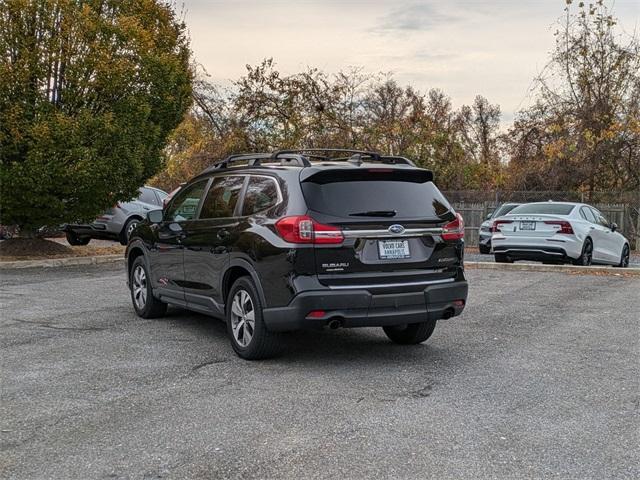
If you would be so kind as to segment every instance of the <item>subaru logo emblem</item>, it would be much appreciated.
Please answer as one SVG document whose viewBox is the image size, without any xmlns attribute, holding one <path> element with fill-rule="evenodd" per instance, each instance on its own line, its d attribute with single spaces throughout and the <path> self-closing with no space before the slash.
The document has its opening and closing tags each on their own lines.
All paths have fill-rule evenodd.
<svg viewBox="0 0 640 480">
<path fill-rule="evenodd" d="M 388 228 L 388 230 L 389 232 L 395 234 L 400 234 L 404 232 L 406 230 L 405 229 L 402 225 L 396 224 L 392 225 Z"/>
</svg>

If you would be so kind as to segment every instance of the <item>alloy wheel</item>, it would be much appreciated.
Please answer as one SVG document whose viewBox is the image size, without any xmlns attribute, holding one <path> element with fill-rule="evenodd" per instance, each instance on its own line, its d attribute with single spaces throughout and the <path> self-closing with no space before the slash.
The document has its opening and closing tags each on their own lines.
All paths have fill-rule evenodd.
<svg viewBox="0 0 640 480">
<path fill-rule="evenodd" d="M 127 240 L 129 240 L 133 232 L 138 225 L 139 222 L 135 221 L 132 221 L 127 228 L 126 233 Z"/>
<path fill-rule="evenodd" d="M 587 242 L 584 247 L 582 258 L 582 263 L 584 266 L 588 266 L 592 264 L 592 262 L 593 244 L 591 242 Z"/>
<path fill-rule="evenodd" d="M 146 273 L 144 269 L 141 265 L 137 265 L 134 270 L 132 278 L 132 290 L 134 302 L 138 310 L 143 310 L 145 307 L 147 299 L 147 284 Z"/>
<path fill-rule="evenodd" d="M 622 256 L 621 263 L 621 267 L 625 268 L 629 266 L 630 259 L 630 255 L 629 246 L 625 245 Z"/>
<path fill-rule="evenodd" d="M 234 295 L 231 307 L 231 325 L 234 338 L 237 344 L 242 347 L 246 347 L 250 343 L 255 331 L 255 311 L 253 303 L 249 294 L 246 290 L 240 289 Z"/>
</svg>

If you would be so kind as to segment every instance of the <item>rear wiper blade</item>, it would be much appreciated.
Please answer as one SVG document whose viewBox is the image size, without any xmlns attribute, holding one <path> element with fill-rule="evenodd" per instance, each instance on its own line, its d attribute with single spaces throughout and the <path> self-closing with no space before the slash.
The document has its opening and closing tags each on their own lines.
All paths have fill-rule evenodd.
<svg viewBox="0 0 640 480">
<path fill-rule="evenodd" d="M 372 211 L 366 211 L 362 212 L 350 213 L 349 216 L 361 216 L 382 217 L 393 217 L 398 213 L 394 210 L 380 210 L 374 211 L 376 210 Z"/>
</svg>

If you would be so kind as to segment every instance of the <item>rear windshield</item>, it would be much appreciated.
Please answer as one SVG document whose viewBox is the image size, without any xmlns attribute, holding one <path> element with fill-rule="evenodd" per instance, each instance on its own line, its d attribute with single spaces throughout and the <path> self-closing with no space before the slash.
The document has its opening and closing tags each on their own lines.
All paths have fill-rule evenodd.
<svg viewBox="0 0 640 480">
<path fill-rule="evenodd" d="M 512 210 L 509 214 L 543 214 L 564 215 L 568 215 L 575 207 L 575 205 L 556 203 L 545 203 L 543 204 L 528 204 L 522 205 Z"/>
<path fill-rule="evenodd" d="M 450 205 L 431 181 L 431 172 L 421 170 L 387 171 L 381 170 L 344 170 L 320 172 L 302 183 L 303 194 L 310 210 L 337 217 L 359 219 L 369 218 L 424 219 L 441 220 L 451 209 Z"/>
</svg>

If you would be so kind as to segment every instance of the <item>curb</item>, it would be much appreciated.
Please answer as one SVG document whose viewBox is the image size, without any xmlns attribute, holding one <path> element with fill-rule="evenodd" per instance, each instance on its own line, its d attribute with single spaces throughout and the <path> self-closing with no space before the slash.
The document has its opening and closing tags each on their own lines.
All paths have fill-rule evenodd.
<svg viewBox="0 0 640 480">
<path fill-rule="evenodd" d="M 602 266 L 592 266 L 588 267 L 568 265 L 553 265 L 518 263 L 511 264 L 488 262 L 466 261 L 465 266 L 470 268 L 506 271 L 523 271 L 569 273 L 622 275 L 640 276 L 640 268 L 621 268 Z M 124 263 L 124 256 L 120 254 L 112 254 L 98 256 L 57 258 L 49 259 L 0 262 L 0 270 L 6 270 L 28 268 L 44 268 L 89 265 Z"/>
<path fill-rule="evenodd" d="M 20 260 L 16 261 L 0 262 L 0 269 L 4 270 L 28 268 L 38 268 L 61 267 L 81 265 L 94 265 L 103 264 L 124 263 L 125 259 L 123 254 L 112 254 L 106 255 L 80 257 L 54 258 L 38 260 Z"/>
<path fill-rule="evenodd" d="M 465 261 L 465 267 L 481 269 L 516 271 L 552 272 L 561 273 L 601 274 L 627 276 L 631 275 L 636 276 L 640 276 L 640 268 L 621 268 L 605 266 L 593 266 L 555 265 L 534 264 L 522 263 L 504 263 Z"/>
</svg>

